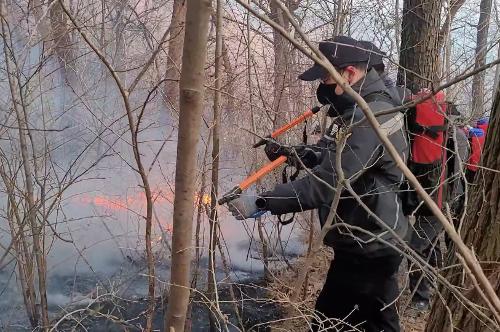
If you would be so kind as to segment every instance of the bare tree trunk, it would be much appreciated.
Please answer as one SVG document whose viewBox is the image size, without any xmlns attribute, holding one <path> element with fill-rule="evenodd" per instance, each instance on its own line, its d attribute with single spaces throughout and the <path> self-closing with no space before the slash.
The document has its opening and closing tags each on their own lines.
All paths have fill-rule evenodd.
<svg viewBox="0 0 500 332">
<path fill-rule="evenodd" d="M 442 0 L 405 0 L 404 4 L 402 20 L 400 55 L 400 67 L 398 77 L 398 84 L 407 86 L 413 91 L 428 87 L 438 82 L 439 56 L 440 52 L 438 31 L 440 27 L 440 16 Z"/>
<path fill-rule="evenodd" d="M 125 109 L 128 122 L 128 129 L 131 135 L 132 149 L 137 168 L 133 170 L 140 175 L 146 200 L 145 233 L 145 239 L 146 255 L 148 271 L 148 306 L 146 312 L 146 322 L 145 331 L 151 331 L 153 323 L 155 304 L 156 304 L 155 293 L 155 271 L 154 256 L 152 250 L 152 230 L 153 208 L 153 198 L 147 172 L 142 161 L 142 155 L 139 147 L 140 143 L 138 137 L 140 130 L 140 125 L 147 103 L 144 103 L 136 118 L 129 98 L 141 77 L 145 72 L 150 64 L 153 62 L 157 52 L 154 52 L 143 68 L 137 75 L 128 89 L 127 89 L 117 73 L 101 51 L 92 42 L 65 6 L 63 0 L 58 0 L 61 9 L 68 17 L 74 26 L 88 45 L 108 69 L 116 84 L 122 98 Z M 166 36 L 166 32 L 160 42 L 160 46 Z"/>
<path fill-rule="evenodd" d="M 400 8 L 401 0 L 396 0 L 395 3 L 394 11 L 395 15 L 394 22 L 395 26 L 394 31 L 395 29 L 396 48 L 400 48 L 401 29 L 401 25 Z"/>
<path fill-rule="evenodd" d="M 500 169 L 500 131 L 500 95 L 498 91 L 490 123 L 490 127 L 485 145 L 483 157 L 481 164 L 485 168 L 480 168 L 476 177 L 477 185 L 473 186 L 470 195 L 471 200 L 468 205 L 466 218 L 462 228 L 462 232 L 465 243 L 473 249 L 486 275 L 497 294 L 500 293 L 500 191 L 500 173 L 491 171 Z M 467 307 L 472 304 L 464 305 L 463 301 L 459 300 L 444 286 L 439 289 L 440 296 L 435 299 L 426 329 L 426 331 L 473 331 L 477 332 L 496 331 L 499 327 L 497 321 L 496 326 L 491 322 L 482 323 L 476 314 Z M 475 279 L 471 279 L 468 274 L 463 271 L 459 259 L 452 253 L 449 257 L 449 266 L 456 266 L 447 270 L 446 277 L 454 285 L 460 287 L 460 291 L 489 317 L 493 317 L 491 307 L 477 291 L 474 287 Z"/>
<path fill-rule="evenodd" d="M 0 165 L 0 174 L 4 183 L 8 199 L 8 218 L 9 226 L 13 243 L 13 247 L 16 257 L 19 279 L 21 285 L 23 300 L 30 323 L 33 328 L 37 328 L 39 324 L 39 311 L 37 307 L 34 280 L 34 265 L 32 257 L 33 253 L 30 249 L 27 243 L 27 237 L 24 233 L 25 229 L 25 223 L 22 217 L 20 216 L 15 197 L 13 182 L 6 173 L 3 165 Z"/>
<path fill-rule="evenodd" d="M 43 331 L 48 331 L 50 323 L 48 316 L 48 308 L 46 290 L 46 260 L 43 242 L 43 237 L 44 225 L 38 225 L 36 218 L 36 208 L 30 156 L 28 154 L 28 143 L 26 138 L 29 134 L 28 129 L 27 115 L 21 89 L 21 83 L 19 80 L 19 73 L 15 60 L 15 54 L 8 52 L 14 49 L 11 43 L 11 37 L 6 16 L 5 4 L 3 0 L 0 0 L 0 11 L 2 35 L 4 43 L 3 47 L 6 67 L 13 107 L 17 120 L 19 138 L 25 181 L 25 197 L 27 208 L 25 218 L 30 226 L 31 234 L 33 241 L 33 249 L 37 267 L 38 279 L 38 292 L 40 296 L 40 306 L 42 325 L 41 327 Z"/>
<path fill-rule="evenodd" d="M 206 187 L 207 174 L 207 163 L 209 143 L 212 139 L 213 130 L 209 130 L 209 133 L 203 154 L 201 165 L 201 177 L 200 190 L 197 196 L 197 204 L 195 234 L 194 233 L 195 243 L 194 270 L 192 274 L 191 283 L 191 294 L 193 294 L 193 290 L 196 290 L 198 281 L 200 266 L 200 262 L 203 252 L 200 250 L 204 244 L 204 235 L 201 231 L 201 226 L 203 219 L 203 215 L 207 212 L 206 204 L 204 200 Z M 190 301 L 187 314 L 185 326 L 185 332 L 190 332 L 192 329 L 192 309 L 193 303 Z M 202 238 L 202 243 L 200 243 L 200 235 Z"/>
<path fill-rule="evenodd" d="M 439 42 L 438 42 L 440 46 L 443 46 L 446 41 L 449 37 L 449 35 L 451 31 L 451 25 L 458 11 L 462 6 L 465 2 L 465 0 L 450 0 L 448 6 L 449 9 L 445 20 L 440 30 L 439 35 Z"/>
<path fill-rule="evenodd" d="M 343 35 L 345 30 L 345 27 L 346 13 L 344 0 L 338 0 L 336 6 L 334 30 L 334 36 L 339 35 Z"/>
<path fill-rule="evenodd" d="M 335 6 L 335 18 L 333 34 L 335 36 L 344 34 L 345 26 L 345 21 L 347 13 L 344 10 L 344 0 L 338 0 Z M 327 112 L 321 112 L 321 116 L 320 125 L 321 135 L 325 134 L 328 124 L 328 116 Z"/>
<path fill-rule="evenodd" d="M 441 52 L 443 59 L 439 63 L 439 76 L 441 80 L 448 82 L 452 79 L 451 75 L 452 71 L 451 55 L 452 53 L 453 45 L 451 37 L 451 30 L 453 21 L 458 11 L 465 2 L 465 0 L 447 0 L 447 7 L 448 11 L 444 22 L 440 29 L 439 36 L 438 44 L 442 52 Z M 449 100 L 454 100 L 456 96 L 454 92 L 458 90 L 456 86 L 452 85 L 446 89 L 447 97 L 448 95 Z"/>
<path fill-rule="evenodd" d="M 272 279 L 271 271 L 269 267 L 269 252 L 268 243 L 266 238 L 264 234 L 264 228 L 261 216 L 256 219 L 257 224 L 257 228 L 262 247 L 262 256 L 264 267 L 264 280 L 268 282 L 270 282 Z"/>
<path fill-rule="evenodd" d="M 235 75 L 234 70 L 229 57 L 227 47 L 224 38 L 222 40 L 222 55 L 223 59 L 224 71 L 226 75 L 225 90 L 232 92 L 236 91 L 234 83 L 235 79 Z M 226 116 L 233 116 L 235 112 L 235 108 L 234 97 L 228 95 L 225 102 L 226 108 L 228 111 Z M 232 123 L 232 121 L 229 122 Z"/>
<path fill-rule="evenodd" d="M 315 218 L 315 211 L 313 210 L 312 209 L 309 215 L 309 224 L 310 222 L 309 229 L 307 243 L 308 245 L 306 253 L 306 257 L 310 257 L 312 251 L 314 239 L 314 232 L 315 226 L 314 228 Z M 309 275 L 310 271 L 308 270 L 306 273 L 305 280 L 304 280 L 302 296 L 302 301 L 306 300 L 309 281 Z"/>
<path fill-rule="evenodd" d="M 273 127 L 277 128 L 286 123 L 286 116 L 289 109 L 288 90 L 287 81 L 289 66 L 289 43 L 278 31 L 273 30 L 274 66 L 274 95 L 273 110 L 275 113 Z M 290 26 L 290 22 L 286 16 L 275 2 L 280 0 L 272 0 L 270 2 L 271 18 L 277 23 L 281 25 L 284 29 L 288 31 Z"/>
<path fill-rule="evenodd" d="M 481 0 L 480 7 L 480 13 L 477 30 L 475 57 L 475 69 L 479 68 L 485 65 L 486 61 L 487 47 L 488 35 L 492 5 L 492 0 Z M 485 93 L 484 88 L 485 72 L 482 71 L 473 77 L 472 86 L 472 118 L 479 118 L 484 112 Z"/>
<path fill-rule="evenodd" d="M 246 19 L 246 23 L 247 51 L 247 83 L 250 111 L 250 115 L 253 133 L 257 132 L 255 116 L 254 112 L 253 101 L 251 73 L 252 64 L 251 57 L 251 49 L 250 42 L 251 38 L 250 31 L 250 14 L 248 11 Z M 264 280 L 271 280 L 268 261 L 268 248 L 267 241 L 264 235 L 262 222 L 260 217 L 256 219 L 258 232 L 262 247 L 262 254 L 264 266 Z M 258 150 L 254 150 L 254 155 L 253 164 L 251 170 L 259 163 L 259 159 L 257 151 Z M 255 184 L 258 188 L 260 185 L 260 180 Z M 254 143 L 258 141 L 254 137 Z M 247 1 L 250 3 L 250 0 Z"/>
<path fill-rule="evenodd" d="M 73 57 L 70 31 L 63 11 L 57 0 L 51 0 L 49 3 L 49 10 L 48 17 L 44 16 L 44 4 L 39 0 L 30 0 L 30 6 L 37 21 L 37 27 L 44 45 L 44 49 L 56 55 L 65 79 L 66 77 L 67 64 L 73 60 Z"/>
<path fill-rule="evenodd" d="M 492 100 L 494 100 L 497 94 L 500 89 L 500 66 L 498 63 L 495 67 L 495 76 L 492 94 Z M 495 2 L 494 5 L 495 20 L 495 24 L 498 26 L 500 23 L 499 11 L 497 2 Z M 500 45 L 498 45 L 497 48 L 497 58 L 500 58 Z"/>
<path fill-rule="evenodd" d="M 194 211 L 193 200 L 195 189 L 195 181 L 194 176 L 196 169 L 196 149 L 199 138 L 199 134 L 203 104 L 204 91 L 203 87 L 208 25 L 211 6 L 211 0 L 187 0 L 185 40 L 183 51 L 180 87 L 180 110 L 177 154 L 173 224 L 171 285 L 169 301 L 165 318 L 164 331 L 169 332 L 173 331 L 178 332 L 183 332 L 190 292 L 189 287 L 190 283 L 189 276 L 191 259 L 193 215 Z"/>
<path fill-rule="evenodd" d="M 53 43 L 53 50 L 61 67 L 61 71 L 64 79 L 70 82 L 74 79 L 72 76 L 68 74 L 68 64 L 72 62 L 71 41 L 71 37 L 66 18 L 58 1 L 56 0 L 52 0 L 53 3 L 50 4 L 50 12 L 49 10 L 51 29 L 51 36 Z M 75 71 L 70 69 L 70 73 Z"/>
<path fill-rule="evenodd" d="M 126 82 L 126 77 L 127 71 L 123 70 L 124 68 L 126 52 L 125 31 L 126 24 L 125 11 L 127 4 L 128 0 L 123 0 L 116 3 L 116 15 L 113 22 L 114 30 L 113 28 L 114 38 L 114 50 L 112 58 L 112 62 L 115 68 L 119 69 L 118 73 L 117 73 L 122 82 Z"/>
<path fill-rule="evenodd" d="M 30 0 L 29 7 L 32 8 L 34 16 L 37 22 L 37 27 L 41 37 L 41 39 L 44 43 L 44 48 L 49 49 L 52 47 L 51 34 L 51 28 L 48 21 L 44 15 L 43 5 L 41 4 L 40 0 Z"/>
<path fill-rule="evenodd" d="M 221 84 L 222 51 L 223 43 L 222 34 L 223 36 L 222 27 L 223 13 L 221 8 L 222 4 L 222 0 L 216 0 L 216 17 L 215 15 L 216 35 L 215 66 L 215 86 L 212 129 L 212 156 L 211 179 L 211 193 L 209 222 L 210 226 L 209 249 L 208 284 L 208 297 L 212 304 L 209 309 L 210 331 L 215 332 L 217 329 L 217 317 L 215 317 L 211 308 L 212 305 L 218 306 L 218 301 L 216 279 L 216 258 L 215 253 L 217 248 L 218 238 L 218 220 L 217 205 L 218 189 L 220 142 L 220 118 Z"/>
<path fill-rule="evenodd" d="M 179 82 L 182 52 L 182 49 L 184 41 L 184 30 L 186 15 L 186 0 L 174 0 L 172 15 L 170 26 L 170 36 L 166 66 L 166 76 L 167 80 L 165 84 L 165 98 L 166 104 L 176 110 L 178 110 L 179 96 Z"/>
<path fill-rule="evenodd" d="M 498 92 L 498 90 L 500 90 L 499 84 L 500 76 L 500 65 L 496 65 L 495 72 L 495 78 L 493 88 L 494 86 L 494 88 L 492 93 L 494 97 Z M 497 48 L 497 58 L 500 58 L 500 43 L 499 46 Z"/>
</svg>

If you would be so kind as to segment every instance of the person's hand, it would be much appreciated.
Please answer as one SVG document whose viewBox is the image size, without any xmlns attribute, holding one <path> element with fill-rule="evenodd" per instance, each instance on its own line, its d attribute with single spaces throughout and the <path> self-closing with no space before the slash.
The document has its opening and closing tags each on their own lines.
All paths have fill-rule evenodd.
<svg viewBox="0 0 500 332">
<path fill-rule="evenodd" d="M 318 165 L 319 163 L 320 157 L 320 153 L 315 151 L 307 146 L 301 146 L 303 147 L 296 148 L 297 154 L 302 163 L 301 163 L 295 167 L 299 168 L 303 168 L 301 164 L 307 168 L 312 168 Z"/>
<path fill-rule="evenodd" d="M 296 154 L 292 151 L 293 147 L 284 146 L 274 141 L 267 141 L 264 151 L 271 162 L 282 156 L 287 156 L 287 164 L 291 165 L 298 168 L 302 168 L 300 162 L 296 159 Z M 299 147 L 299 151 L 303 149 Z"/>
<path fill-rule="evenodd" d="M 274 141 L 269 140 L 266 144 L 264 150 L 267 156 L 270 161 L 274 161 L 275 160 L 281 156 L 288 156 L 288 152 L 286 148 L 278 143 Z"/>
<path fill-rule="evenodd" d="M 241 195 L 237 198 L 228 203 L 229 210 L 237 220 L 241 220 L 249 218 L 256 218 L 260 216 L 266 212 L 266 210 L 259 209 L 256 204 L 256 202 L 259 197 L 256 195 Z"/>
<path fill-rule="evenodd" d="M 312 168 L 318 165 L 320 160 L 319 154 L 312 149 L 306 145 L 300 145 L 289 147 L 281 145 L 274 141 L 267 141 L 265 148 L 265 152 L 271 162 L 282 156 L 287 156 L 287 164 L 292 165 L 298 169 L 302 169 L 304 165 L 307 168 Z"/>
</svg>

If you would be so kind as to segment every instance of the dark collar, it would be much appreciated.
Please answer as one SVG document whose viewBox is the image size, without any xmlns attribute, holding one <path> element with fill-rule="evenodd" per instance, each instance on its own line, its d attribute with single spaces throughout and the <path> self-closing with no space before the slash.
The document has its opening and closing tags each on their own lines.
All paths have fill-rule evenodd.
<svg viewBox="0 0 500 332">
<path fill-rule="evenodd" d="M 381 93 L 386 92 L 384 93 L 390 94 L 386 86 L 381 78 L 375 69 L 371 69 L 362 79 L 352 86 L 353 90 L 360 94 L 360 96 L 364 98 L 369 95 L 375 93 Z"/>
<path fill-rule="evenodd" d="M 377 72 L 372 68 L 361 80 L 353 85 L 352 89 L 362 96 L 365 100 L 367 96 L 375 94 L 386 94 L 390 99 L 390 93 L 383 81 Z M 361 117 L 363 116 L 361 111 L 355 107 L 347 109 L 336 119 L 335 124 L 340 126 L 344 126 L 351 123 L 357 117 Z"/>
</svg>

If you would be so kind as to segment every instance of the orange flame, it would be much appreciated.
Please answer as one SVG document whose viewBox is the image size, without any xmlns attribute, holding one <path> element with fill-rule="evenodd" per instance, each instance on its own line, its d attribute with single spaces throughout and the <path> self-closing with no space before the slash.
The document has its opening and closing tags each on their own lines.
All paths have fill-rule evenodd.
<svg viewBox="0 0 500 332">
<path fill-rule="evenodd" d="M 74 199 L 77 203 L 87 205 L 91 204 L 98 207 L 108 210 L 117 211 L 132 211 L 137 213 L 146 207 L 147 200 L 144 191 L 139 191 L 132 193 L 128 193 L 125 197 L 96 194 L 98 195 L 84 194 L 78 196 Z M 152 195 L 155 206 L 164 206 L 168 204 L 173 205 L 174 197 L 173 192 L 153 191 Z M 211 202 L 211 196 L 208 194 L 203 194 L 200 198 L 200 193 L 195 193 L 194 202 L 197 204 L 209 205 Z M 164 220 L 159 220 L 163 232 L 164 232 L 172 235 L 173 229 L 172 223 Z M 155 213 L 155 218 L 158 217 Z"/>
</svg>

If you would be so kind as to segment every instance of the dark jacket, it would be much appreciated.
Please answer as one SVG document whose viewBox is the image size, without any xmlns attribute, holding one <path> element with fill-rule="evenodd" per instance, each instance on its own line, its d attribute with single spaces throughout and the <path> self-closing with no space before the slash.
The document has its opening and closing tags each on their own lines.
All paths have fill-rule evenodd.
<svg viewBox="0 0 500 332">
<path fill-rule="evenodd" d="M 469 142 L 464 130 L 455 125 L 451 124 L 447 134 L 448 135 L 447 150 L 447 177 L 449 180 L 447 184 L 447 195 L 446 199 L 454 214 L 460 214 L 463 209 L 465 189 L 464 179 L 462 177 L 461 167 L 460 166 L 467 162 L 469 155 Z"/>
<path fill-rule="evenodd" d="M 403 215 L 397 189 L 403 177 L 401 172 L 388 154 L 369 124 L 366 122 L 353 128 L 342 154 L 342 168 L 346 178 L 350 178 L 354 190 L 361 198 L 366 205 L 402 238 L 406 237 L 409 228 L 407 218 Z M 336 150 L 335 141 L 326 135 L 317 145 L 321 153 L 320 164 L 311 170 L 314 175 L 308 174 L 303 178 L 284 184 L 277 185 L 273 190 L 262 194 L 266 199 L 266 207 L 273 214 L 280 214 L 318 209 L 321 224 L 325 224 L 334 195 L 334 191 L 315 177 L 319 178 L 335 188 L 337 180 L 335 168 Z M 376 257 L 394 254 L 393 250 L 372 236 L 342 228 L 336 227 L 326 235 L 325 243 L 340 252 Z M 337 210 L 337 221 L 360 227 L 385 239 L 395 243 L 393 236 L 383 229 L 381 225 L 362 208 L 344 188 Z M 353 85 L 353 89 L 359 92 L 362 97 L 369 100 L 370 109 L 375 112 L 393 107 L 398 103 L 391 100 L 389 92 L 376 72 L 372 69 L 359 84 Z M 402 157 L 405 158 L 407 146 L 404 131 L 400 130 L 389 137 Z M 343 125 L 355 123 L 364 117 L 361 110 L 356 107 L 343 111 Z M 379 123 L 384 123 L 392 118 L 394 114 L 378 116 Z M 335 135 L 330 133 L 331 138 Z"/>
</svg>

